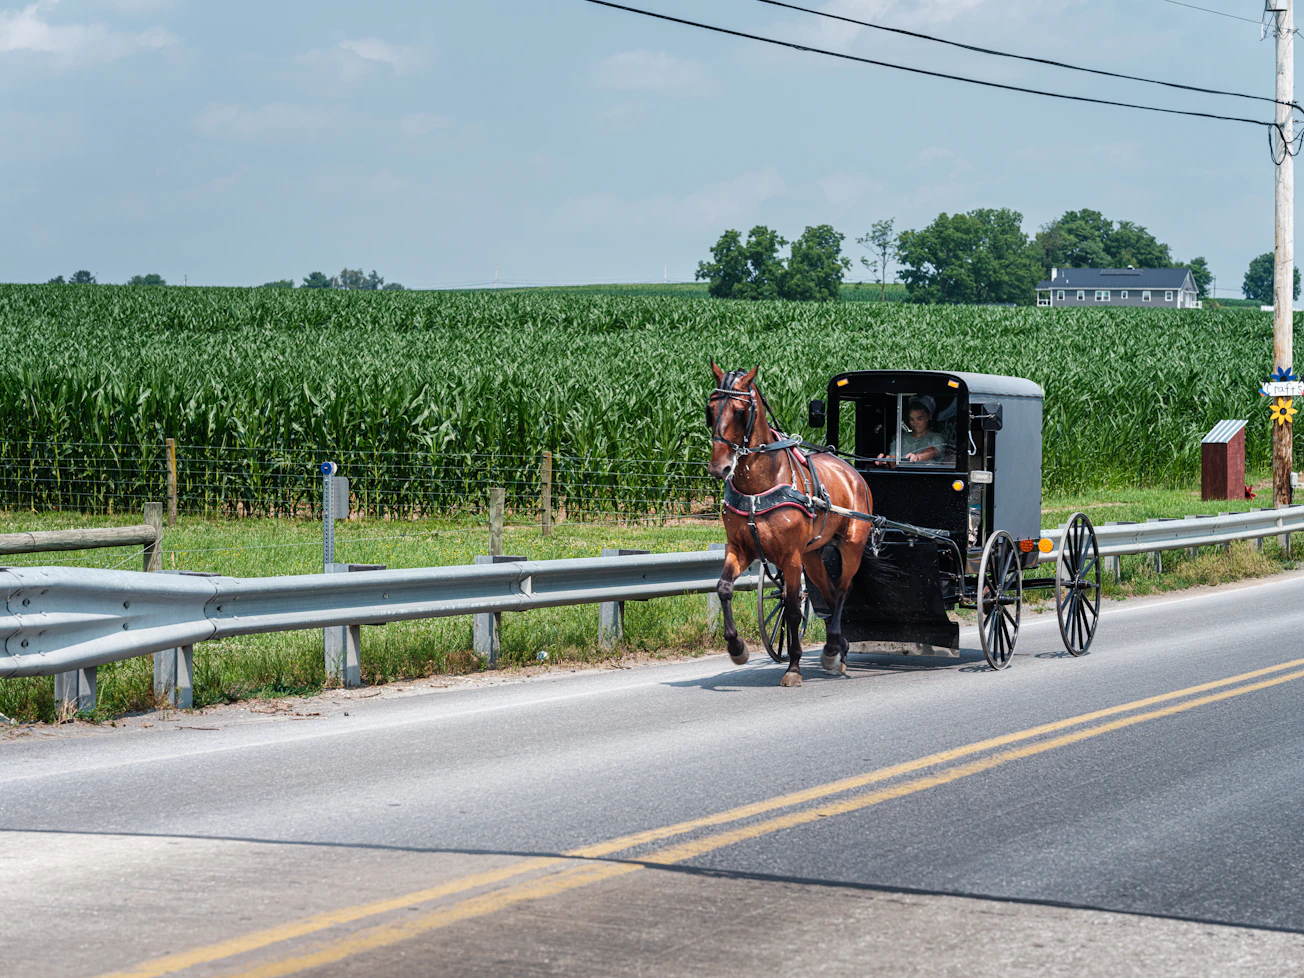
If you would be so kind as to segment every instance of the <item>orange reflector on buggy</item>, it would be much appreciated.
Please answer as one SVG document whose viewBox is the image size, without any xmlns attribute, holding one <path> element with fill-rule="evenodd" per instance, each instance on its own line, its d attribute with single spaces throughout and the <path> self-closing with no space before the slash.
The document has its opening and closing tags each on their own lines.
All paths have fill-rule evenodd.
<svg viewBox="0 0 1304 978">
<path fill-rule="evenodd" d="M 841 387 L 845 386 L 849 383 L 848 379 L 844 378 L 837 381 L 836 386 Z"/>
<path fill-rule="evenodd" d="M 948 380 L 948 387 L 958 389 L 959 385 L 958 381 L 952 380 Z"/>
<path fill-rule="evenodd" d="M 1051 553 L 1054 547 L 1053 541 L 1048 538 L 1041 538 L 1038 544 L 1038 549 L 1043 553 Z"/>
<path fill-rule="evenodd" d="M 1018 542 L 1021 552 L 1026 553 L 1030 553 L 1037 548 L 1038 542 L 1032 539 L 1023 539 Z"/>
<path fill-rule="evenodd" d="M 952 485 L 953 489 L 958 492 L 964 490 L 964 485 L 963 481 L 959 480 L 955 480 Z"/>
</svg>

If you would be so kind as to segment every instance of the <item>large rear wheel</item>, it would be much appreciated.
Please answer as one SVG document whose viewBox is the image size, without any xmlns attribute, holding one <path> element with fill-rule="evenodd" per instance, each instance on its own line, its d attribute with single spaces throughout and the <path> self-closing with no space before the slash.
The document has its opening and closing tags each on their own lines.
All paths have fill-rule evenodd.
<svg viewBox="0 0 1304 978">
<path fill-rule="evenodd" d="M 758 584 L 758 618 L 762 640 L 768 654 L 776 662 L 786 662 L 788 645 L 788 623 L 783 614 L 783 594 L 784 584 L 782 572 L 766 561 L 761 561 L 760 578 Z M 800 637 L 804 637 L 812 612 L 812 606 L 806 590 L 803 572 L 801 596 L 802 616 L 800 624 Z"/>
<path fill-rule="evenodd" d="M 1084 513 L 1078 512 L 1071 517 L 1064 528 L 1056 568 L 1055 599 L 1060 632 L 1066 648 L 1071 655 L 1080 656 L 1086 653 L 1093 640 L 1098 621 L 1101 595 L 1101 569 L 1095 527 Z"/>
<path fill-rule="evenodd" d="M 1009 533 L 1002 530 L 991 535 L 982 553 L 977 580 L 978 627 L 982 649 L 989 664 L 993 669 L 1000 670 L 1008 666 L 1016 644 L 1021 617 L 1022 587 L 1021 553 Z"/>
</svg>

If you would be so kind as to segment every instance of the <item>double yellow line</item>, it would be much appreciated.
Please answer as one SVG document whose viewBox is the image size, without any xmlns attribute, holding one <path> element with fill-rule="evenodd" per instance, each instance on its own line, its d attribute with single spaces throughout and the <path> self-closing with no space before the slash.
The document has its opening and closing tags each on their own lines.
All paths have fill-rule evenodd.
<svg viewBox="0 0 1304 978">
<path fill-rule="evenodd" d="M 154 978 L 243 954 L 342 925 L 472 891 L 511 883 L 398 921 L 378 924 L 304 952 L 227 973 L 232 978 L 278 978 L 400 942 L 455 923 L 639 871 L 649 865 L 672 865 L 742 842 L 832 816 L 860 810 L 1092 738 L 1304 677 L 1304 658 L 1014 732 L 710 815 L 577 848 L 555 857 L 534 857 L 400 896 L 325 912 L 217 943 L 147 961 L 100 978 Z M 719 826 L 734 826 L 725 830 L 698 836 L 636 857 L 638 861 L 600 861 L 621 851 Z M 896 783 L 822 804 L 808 805 L 887 781 Z M 809 807 L 757 821 L 749 820 L 801 804 Z M 944 765 L 941 770 L 906 780 L 895 779 Z"/>
</svg>

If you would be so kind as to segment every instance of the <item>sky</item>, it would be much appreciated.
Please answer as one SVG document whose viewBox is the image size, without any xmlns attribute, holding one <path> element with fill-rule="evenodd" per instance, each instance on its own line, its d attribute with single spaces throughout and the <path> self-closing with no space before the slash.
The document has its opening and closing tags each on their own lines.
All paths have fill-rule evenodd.
<svg viewBox="0 0 1304 978">
<path fill-rule="evenodd" d="M 358 266 L 412 287 L 689 280 L 723 230 L 765 224 L 794 239 L 808 225 L 832 223 L 854 261 L 866 252 L 854 242 L 877 220 L 894 218 L 897 230 L 922 227 L 940 214 L 994 206 L 1018 210 L 1028 234 L 1068 209 L 1090 208 L 1147 226 L 1178 258 L 1207 257 L 1222 295 L 1236 295 L 1250 258 L 1273 247 L 1273 167 L 1263 127 L 1059 101 L 935 79 L 710 33 L 573 0 L 186 2 L 182 0 L 0 0 L 0 281 L 39 281 L 85 268 L 107 283 L 153 272 L 176 284 L 247 285 Z M 810 0 L 815 8 L 975 44 L 1108 70 L 1272 97 L 1275 53 L 1254 24 L 1154 0 Z M 981 55 L 742 0 L 624 0 L 631 5 L 879 60 L 1073 94 L 1269 120 L 1270 103 L 1186 93 Z M 1257 22 L 1262 0 L 1191 0 Z M 849 278 L 873 278 L 858 263 Z"/>
</svg>

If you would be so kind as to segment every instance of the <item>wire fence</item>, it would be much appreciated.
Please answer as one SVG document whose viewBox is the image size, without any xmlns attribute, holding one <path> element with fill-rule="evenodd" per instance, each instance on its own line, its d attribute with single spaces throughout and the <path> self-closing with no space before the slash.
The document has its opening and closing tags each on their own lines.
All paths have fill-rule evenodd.
<svg viewBox="0 0 1304 978">
<path fill-rule="evenodd" d="M 504 488 L 508 514 L 514 519 L 538 519 L 546 480 L 549 486 L 555 521 L 640 520 L 716 515 L 720 483 L 707 475 L 706 464 L 647 459 L 618 459 L 558 454 L 551 458 L 550 480 L 545 476 L 543 456 L 448 451 L 405 453 L 359 450 L 180 445 L 175 446 L 175 499 L 179 514 L 232 517 L 321 517 L 321 462 L 331 460 L 350 481 L 352 511 L 369 518 L 400 519 L 462 516 L 488 509 L 490 488 Z M 82 442 L 52 443 L 46 442 L 6 443 L 0 436 L 0 509 L 108 514 L 138 511 L 143 501 L 169 498 L 171 461 L 165 444 L 118 445 Z"/>
</svg>

